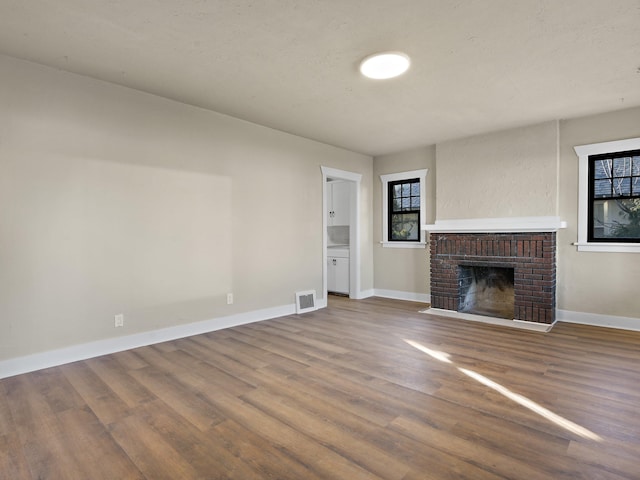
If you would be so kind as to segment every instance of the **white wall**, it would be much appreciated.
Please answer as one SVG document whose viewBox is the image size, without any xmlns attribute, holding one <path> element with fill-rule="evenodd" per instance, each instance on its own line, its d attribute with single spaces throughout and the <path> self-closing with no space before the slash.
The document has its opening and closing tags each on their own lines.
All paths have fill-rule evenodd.
<svg viewBox="0 0 640 480">
<path fill-rule="evenodd" d="M 372 158 L 143 93 L 0 55 L 0 329 L 0 360 L 243 312 L 293 304 L 295 290 L 322 289 L 322 165 L 362 173 L 362 290 L 373 289 L 372 233 Z M 119 312 L 125 314 L 125 328 L 115 329 L 113 316 Z M 226 306 L 226 293 L 234 292 L 235 304 Z"/>
<path fill-rule="evenodd" d="M 558 138 L 557 121 L 526 127 L 507 130 L 441 143 L 436 146 L 438 172 L 436 198 L 437 220 L 473 218 L 484 218 L 546 216 L 557 215 L 558 190 L 557 183 L 558 162 L 557 147 Z"/>
<path fill-rule="evenodd" d="M 416 249 L 392 248 L 383 248 L 380 243 L 383 237 L 382 232 L 382 187 L 380 175 L 423 169 L 428 169 L 427 177 L 426 194 L 427 222 L 432 224 L 435 219 L 436 200 L 435 196 L 436 186 L 436 173 L 435 146 L 427 146 L 398 153 L 375 157 L 373 173 L 374 213 L 373 223 L 374 235 L 374 264 L 375 290 L 378 294 L 410 299 L 428 299 L 430 277 L 428 247 Z"/>
<path fill-rule="evenodd" d="M 640 284 L 640 253 L 578 252 L 572 243 L 577 241 L 578 199 L 578 158 L 574 150 L 574 146 L 640 137 L 640 108 L 634 108 L 609 113 L 561 121 L 561 131 L 560 154 L 560 214 L 568 223 L 568 228 L 558 233 L 558 307 L 564 310 L 630 318 L 639 320 L 626 322 L 627 327 L 640 329 L 640 296 L 637 289 Z"/>
</svg>

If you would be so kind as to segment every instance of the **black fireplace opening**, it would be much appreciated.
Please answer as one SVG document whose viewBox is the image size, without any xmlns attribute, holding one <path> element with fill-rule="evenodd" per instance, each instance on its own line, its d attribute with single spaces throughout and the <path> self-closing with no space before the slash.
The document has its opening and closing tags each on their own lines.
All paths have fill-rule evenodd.
<svg viewBox="0 0 640 480">
<path fill-rule="evenodd" d="M 509 319 L 514 319 L 515 302 L 514 279 L 514 268 L 486 266 L 470 266 L 458 265 L 459 295 L 458 312 L 467 313 Z"/>
</svg>

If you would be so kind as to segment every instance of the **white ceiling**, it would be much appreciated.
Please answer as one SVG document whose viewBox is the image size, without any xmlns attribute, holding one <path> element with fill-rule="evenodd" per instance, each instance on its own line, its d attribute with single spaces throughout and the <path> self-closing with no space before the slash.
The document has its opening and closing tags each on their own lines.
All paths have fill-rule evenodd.
<svg viewBox="0 0 640 480">
<path fill-rule="evenodd" d="M 640 105 L 640 0 L 0 0 L 0 53 L 109 81 L 363 153 L 378 155 L 494 130 Z M 412 57 L 412 67 L 404 76 L 393 80 L 368 80 L 357 74 L 358 61 L 375 51 L 402 50 Z"/>
</svg>

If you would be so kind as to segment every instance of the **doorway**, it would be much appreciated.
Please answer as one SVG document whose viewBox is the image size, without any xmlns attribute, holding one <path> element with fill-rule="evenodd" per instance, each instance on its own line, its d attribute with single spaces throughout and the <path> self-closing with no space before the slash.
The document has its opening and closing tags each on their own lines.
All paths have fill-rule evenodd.
<svg viewBox="0 0 640 480">
<path fill-rule="evenodd" d="M 346 196 L 348 203 L 348 216 L 349 220 L 348 235 L 341 235 L 341 238 L 348 238 L 348 245 L 341 246 L 348 251 L 348 298 L 360 298 L 360 192 L 361 174 L 331 168 L 322 166 L 323 194 L 323 220 L 322 224 L 323 240 L 323 302 L 326 306 L 328 291 L 328 278 L 329 274 L 328 261 L 330 256 L 329 249 L 333 247 L 328 234 L 335 212 L 331 208 L 331 184 L 335 182 L 346 188 Z M 343 231 L 341 228 L 336 231 Z"/>
</svg>

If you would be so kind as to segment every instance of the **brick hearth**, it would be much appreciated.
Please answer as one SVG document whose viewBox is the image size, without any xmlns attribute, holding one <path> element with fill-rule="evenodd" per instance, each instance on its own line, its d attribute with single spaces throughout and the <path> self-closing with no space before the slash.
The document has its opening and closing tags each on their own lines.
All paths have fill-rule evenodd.
<svg viewBox="0 0 640 480">
<path fill-rule="evenodd" d="M 550 324 L 555 321 L 556 291 L 556 232 L 543 233 L 432 233 L 430 238 L 431 308 L 458 311 L 460 299 L 460 290 L 458 274 L 458 266 L 490 266 L 514 269 L 515 319 L 540 323 Z"/>
</svg>

